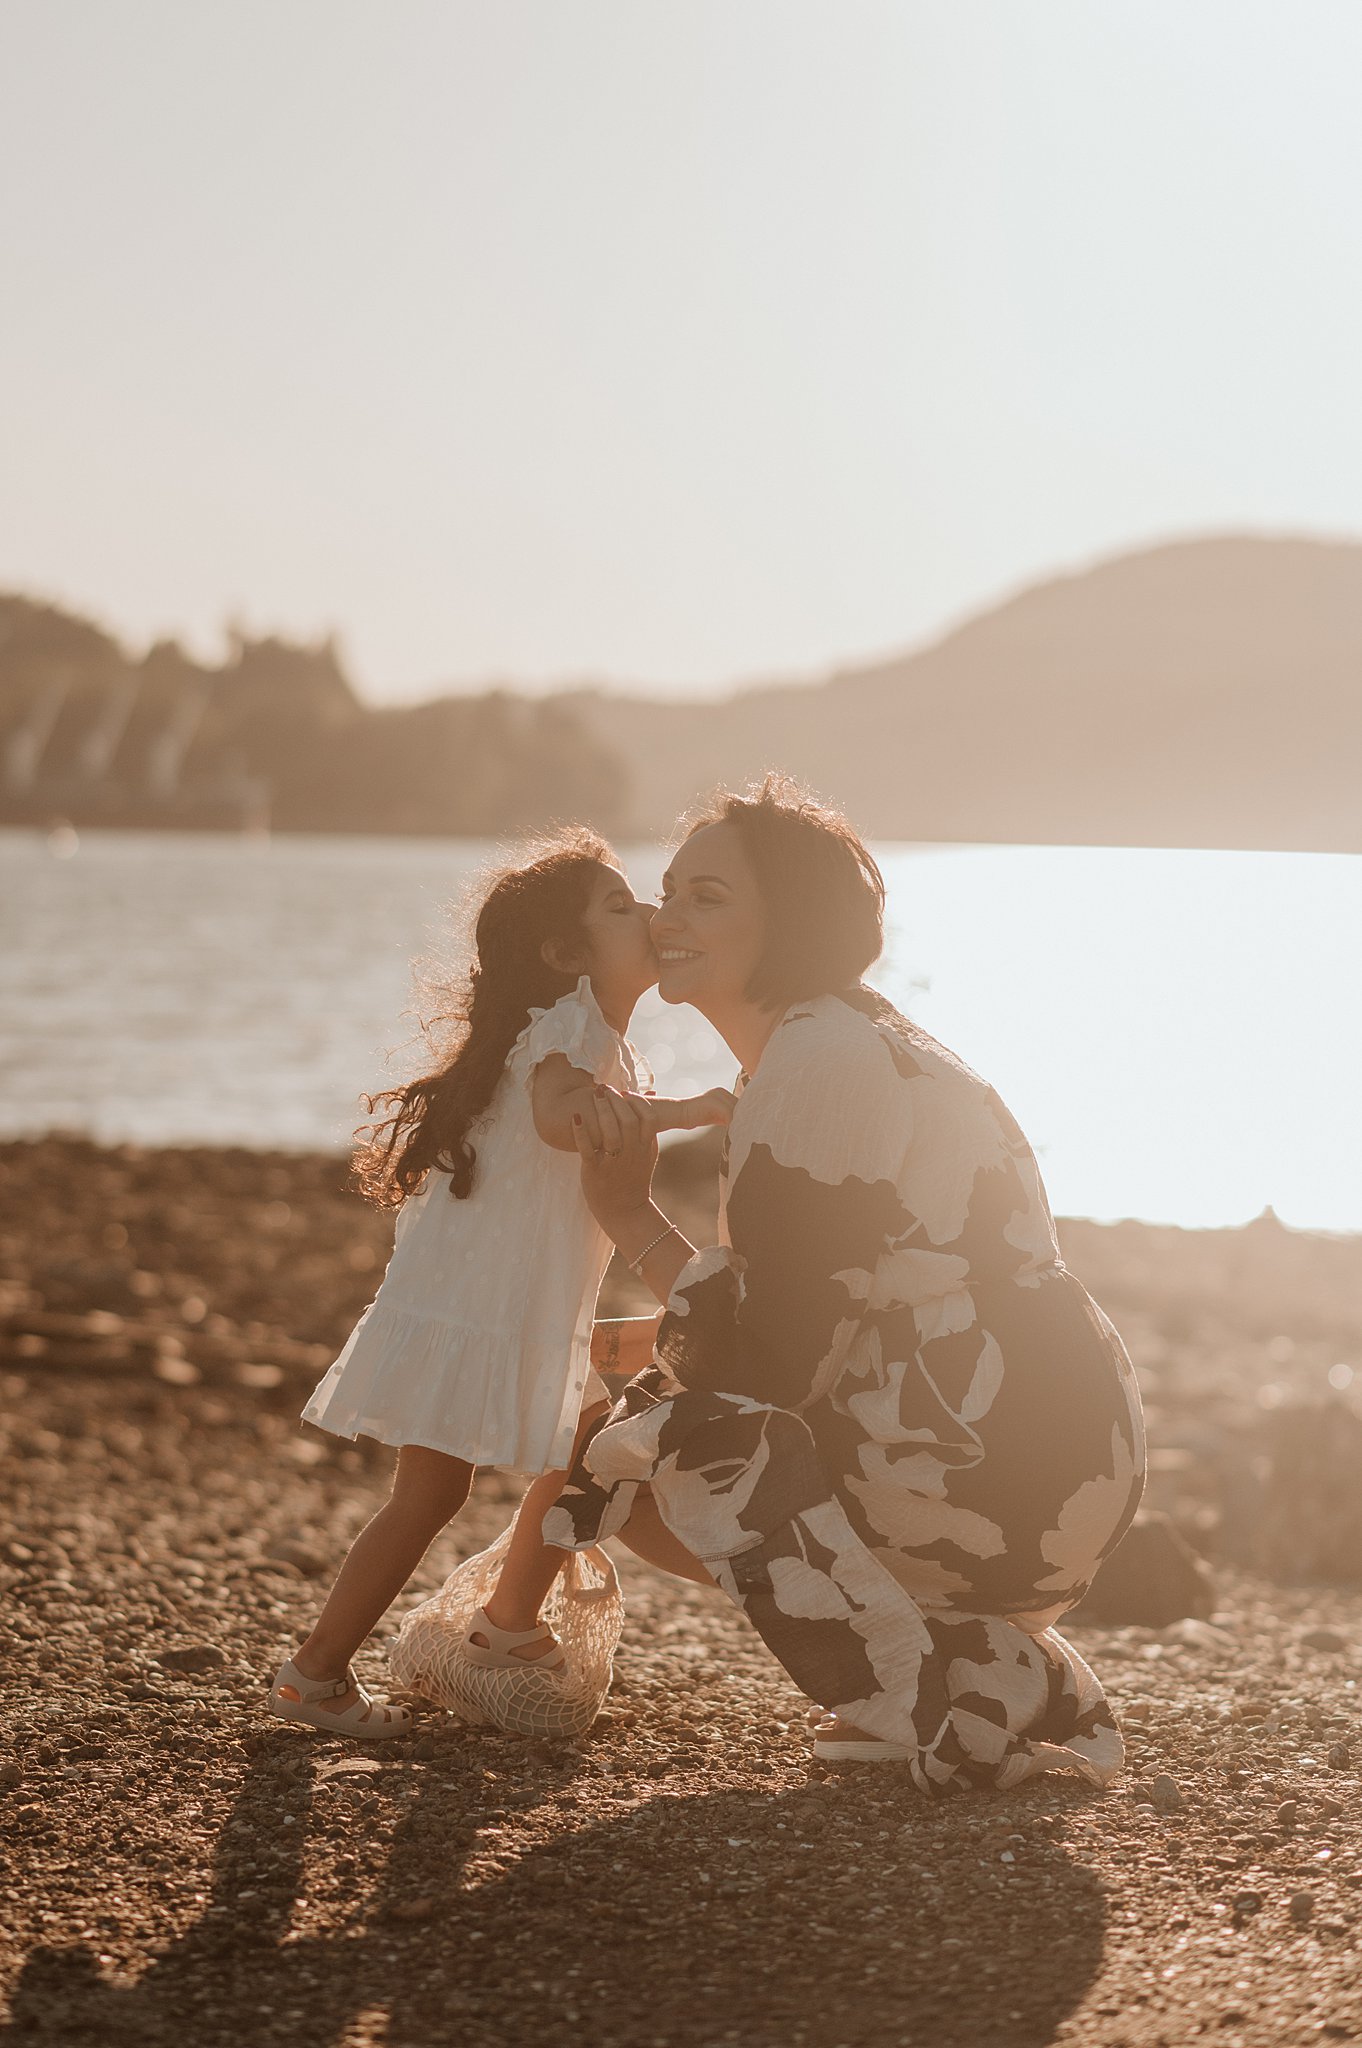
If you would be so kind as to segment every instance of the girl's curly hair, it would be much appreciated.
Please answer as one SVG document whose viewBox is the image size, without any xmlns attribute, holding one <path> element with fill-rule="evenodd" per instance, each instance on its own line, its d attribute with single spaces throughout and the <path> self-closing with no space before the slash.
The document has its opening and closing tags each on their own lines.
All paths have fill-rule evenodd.
<svg viewBox="0 0 1362 2048">
<path fill-rule="evenodd" d="M 442 1055 L 432 1071 L 411 1082 L 364 1098 L 371 1121 L 357 1130 L 356 1181 L 362 1193 L 380 1206 L 396 1208 L 415 1193 L 431 1167 L 450 1174 L 452 1196 L 465 1199 L 472 1191 L 477 1156 L 468 1132 L 489 1105 L 514 1042 L 528 1024 L 531 1007 L 549 1008 L 575 985 L 577 975 L 553 967 L 542 957 L 545 943 L 556 938 L 569 947 L 583 943 L 582 921 L 600 868 L 617 860 L 609 844 L 585 827 L 569 827 L 538 844 L 492 875 L 476 915 L 473 962 L 466 982 L 439 1012 L 421 1024 L 422 1035 Z"/>
</svg>

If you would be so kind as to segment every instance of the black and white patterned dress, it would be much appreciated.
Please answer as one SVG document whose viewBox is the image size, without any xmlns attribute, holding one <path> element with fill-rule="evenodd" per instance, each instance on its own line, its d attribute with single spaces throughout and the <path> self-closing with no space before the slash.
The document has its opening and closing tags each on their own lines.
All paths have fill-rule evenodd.
<svg viewBox="0 0 1362 2048">
<path fill-rule="evenodd" d="M 926 1792 L 1013 1785 L 1040 1771 L 1066 1767 L 1104 1785 L 1122 1763 L 1122 1741 L 1097 1679 L 1052 1624 L 1077 1602 L 1132 1518 L 1144 1483 L 1140 1397 L 1115 1329 L 1062 1262 L 1034 1154 L 995 1091 L 875 993 L 861 988 L 793 1005 L 775 1031 L 732 1117 L 721 1245 L 698 1252 L 676 1280 L 654 1357 L 592 1439 L 544 1529 L 549 1541 L 578 1548 L 623 1526 L 639 1482 L 651 1486 L 663 1521 L 707 1565 L 802 1691 L 873 1735 L 909 1746 L 913 1779 Z"/>
</svg>

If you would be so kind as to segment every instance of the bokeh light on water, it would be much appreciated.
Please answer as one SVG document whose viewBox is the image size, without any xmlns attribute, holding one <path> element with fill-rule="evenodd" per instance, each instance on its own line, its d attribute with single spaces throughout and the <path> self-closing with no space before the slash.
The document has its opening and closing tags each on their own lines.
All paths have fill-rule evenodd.
<svg viewBox="0 0 1362 2048">
<path fill-rule="evenodd" d="M 872 980 L 998 1087 L 1036 1146 L 1058 1211 L 1206 1225 L 1242 1221 L 1269 1204 L 1301 1227 L 1362 1230 L 1362 1090 L 1354 1070 L 1362 1023 L 1362 860 L 1341 856 L 1057 848 L 880 848 L 889 888 L 889 945 Z M 488 850 L 456 842 L 337 838 L 249 841 L 217 835 L 85 834 L 59 858 L 40 835 L 0 832 L 0 1133 L 66 1128 L 105 1138 L 333 1148 L 346 1143 L 361 1090 L 410 1070 L 410 961 L 442 942 L 443 914 Z M 732 1056 L 694 1011 L 666 1007 L 653 992 L 640 1005 L 633 1030 L 666 1092 L 682 1093 L 733 1078 Z M 625 854 L 638 893 L 654 890 L 664 856 L 644 847 Z"/>
</svg>

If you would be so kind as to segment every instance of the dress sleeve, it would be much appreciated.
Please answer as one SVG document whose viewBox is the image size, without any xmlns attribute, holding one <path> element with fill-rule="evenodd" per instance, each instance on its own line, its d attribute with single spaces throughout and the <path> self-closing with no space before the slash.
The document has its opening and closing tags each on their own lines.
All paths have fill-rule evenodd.
<svg viewBox="0 0 1362 2048">
<path fill-rule="evenodd" d="M 588 977 L 582 977 L 576 989 L 548 1009 L 531 1009 L 531 1020 L 514 1045 L 507 1061 L 519 1065 L 526 1087 L 532 1086 L 535 1069 L 544 1059 L 561 1052 L 572 1066 L 597 1081 L 618 1087 L 632 1087 L 632 1078 L 626 1070 L 621 1039 L 607 1023 L 596 1002 Z"/>
<path fill-rule="evenodd" d="M 911 1094 L 884 1041 L 865 1018 L 844 1008 L 839 1016 L 796 1010 L 779 1025 L 738 1105 L 731 1126 L 727 1219 L 730 1244 L 699 1251 L 679 1275 L 659 1330 L 657 1360 L 683 1386 L 739 1395 L 793 1410 L 821 1399 L 836 1380 L 870 1299 L 874 1269 L 886 1245 L 912 1227 L 897 1189 L 912 1131 Z"/>
</svg>

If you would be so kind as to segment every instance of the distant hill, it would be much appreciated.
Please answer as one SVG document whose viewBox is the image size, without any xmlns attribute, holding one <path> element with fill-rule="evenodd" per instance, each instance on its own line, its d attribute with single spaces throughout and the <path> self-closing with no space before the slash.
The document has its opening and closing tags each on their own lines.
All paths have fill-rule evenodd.
<svg viewBox="0 0 1362 2048">
<path fill-rule="evenodd" d="M 1121 556 L 1081 573 L 1050 579 L 991 609 L 925 650 L 807 684 L 747 690 L 719 704 L 678 704 L 580 691 L 567 700 L 593 730 L 631 762 L 636 826 L 661 832 L 700 791 L 780 765 L 832 796 L 871 837 L 1362 851 L 1362 544 L 1230 536 L 1189 541 Z"/>
<path fill-rule="evenodd" d="M 376 832 L 486 837 L 573 817 L 594 817 L 606 831 L 618 828 L 630 796 L 626 765 L 561 699 L 522 699 L 503 692 L 451 697 L 416 706 L 370 709 L 356 697 L 331 642 L 303 648 L 275 639 L 237 640 L 222 667 L 201 666 L 168 641 L 134 661 L 109 635 L 69 612 L 18 596 L 0 597 L 0 824 L 46 824 L 59 817 L 80 826 L 209 828 L 268 827 L 288 831 Z"/>
<path fill-rule="evenodd" d="M 1200 846 L 1362 852 L 1362 543 L 1223 536 L 1151 548 L 1039 584 L 985 612 L 928 648 L 814 682 L 747 689 L 716 704 L 573 690 L 545 698 L 495 691 L 382 710 L 365 707 L 352 690 L 333 647 L 240 640 L 221 669 L 202 668 L 169 642 L 136 661 L 89 621 L 21 597 L 0 597 L 0 824 L 68 816 L 76 823 L 200 825 L 267 819 L 280 829 L 485 835 L 573 816 L 620 836 L 665 836 L 680 811 L 709 789 L 785 767 L 836 800 L 872 838 Z"/>
</svg>

